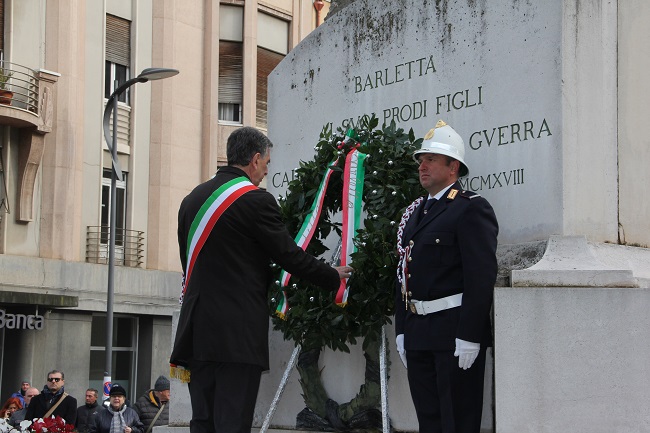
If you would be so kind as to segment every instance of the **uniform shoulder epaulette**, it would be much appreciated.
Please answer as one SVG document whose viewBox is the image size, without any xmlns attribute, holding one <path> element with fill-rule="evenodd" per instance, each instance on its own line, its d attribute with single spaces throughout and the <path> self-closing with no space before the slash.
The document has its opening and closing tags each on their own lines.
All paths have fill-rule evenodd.
<svg viewBox="0 0 650 433">
<path fill-rule="evenodd" d="M 475 192 L 467 190 L 463 190 L 460 192 L 460 196 L 464 198 L 471 199 L 469 200 L 479 197 L 481 197 L 481 195 Z"/>
</svg>

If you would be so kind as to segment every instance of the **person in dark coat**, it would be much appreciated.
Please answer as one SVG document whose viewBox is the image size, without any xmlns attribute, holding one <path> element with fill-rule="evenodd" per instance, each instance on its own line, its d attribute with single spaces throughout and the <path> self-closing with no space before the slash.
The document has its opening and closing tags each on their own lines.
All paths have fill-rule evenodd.
<svg viewBox="0 0 650 433">
<path fill-rule="evenodd" d="M 479 433 L 481 422 L 486 349 L 491 343 L 490 313 L 497 270 L 496 254 L 498 227 L 496 216 L 488 201 L 473 192 L 464 190 L 457 179 L 469 172 L 464 160 L 464 144 L 462 139 L 451 127 L 440 121 L 427 135 L 414 156 L 419 164 L 419 181 L 429 195 L 410 215 L 408 207 L 403 219 L 408 219 L 399 242 L 401 283 L 396 291 L 396 336 L 397 349 L 408 371 L 408 381 L 418 420 L 420 432 L 465 433 Z"/>
<path fill-rule="evenodd" d="M 109 400 L 110 402 L 108 407 L 103 407 L 93 416 L 89 425 L 88 433 L 144 433 L 144 427 L 136 411 L 125 404 L 127 394 L 125 389 L 120 384 L 112 384 L 109 394 Z"/>
<path fill-rule="evenodd" d="M 189 389 L 192 408 L 191 433 L 228 432 L 250 432 L 261 374 L 269 368 L 268 327 L 269 315 L 267 291 L 272 281 L 271 260 L 292 274 L 332 291 L 337 291 L 341 279 L 349 277 L 352 269 L 348 267 L 333 268 L 306 253 L 296 244 L 283 223 L 276 200 L 271 194 L 257 187 L 267 174 L 272 144 L 266 136 L 255 128 L 245 127 L 235 130 L 229 137 L 227 143 L 228 166 L 220 168 L 213 178 L 195 188 L 181 203 L 178 218 L 178 236 L 181 263 L 184 271 L 185 293 L 170 364 L 188 367 L 191 371 Z M 210 204 L 221 200 L 231 203 L 220 216 Z M 208 224 L 200 224 L 201 216 L 217 219 L 211 232 Z M 198 254 L 195 246 L 204 242 Z M 226 195 L 235 190 L 241 195 Z"/>
<path fill-rule="evenodd" d="M 85 398 L 85 404 L 77 408 L 77 418 L 75 426 L 78 433 L 85 433 L 88 431 L 89 425 L 92 421 L 92 416 L 100 410 L 101 408 L 97 401 L 98 397 L 98 391 L 92 388 L 86 389 Z"/>
<path fill-rule="evenodd" d="M 17 411 L 13 413 L 9 419 L 8 423 L 14 427 L 18 427 L 21 422 L 25 420 L 27 409 L 30 403 L 32 398 L 40 394 L 40 392 L 37 388 L 29 387 L 26 391 L 24 397 L 25 405 L 22 409 Z"/>
<path fill-rule="evenodd" d="M 166 377 L 161 375 L 156 381 L 153 389 L 150 389 L 137 399 L 134 407 L 146 429 L 153 425 L 156 426 L 168 425 L 169 421 L 169 409 L 170 387 L 170 381 Z M 160 415 L 156 417 L 160 410 Z"/>
<path fill-rule="evenodd" d="M 77 402 L 75 398 L 65 393 L 64 386 L 64 373 L 58 370 L 53 370 L 47 374 L 47 383 L 40 394 L 32 398 L 26 412 L 25 419 L 28 420 L 43 418 L 53 406 L 60 402 L 50 416 L 59 416 L 64 419 L 66 423 L 74 425 L 76 421 L 77 407 Z"/>
</svg>

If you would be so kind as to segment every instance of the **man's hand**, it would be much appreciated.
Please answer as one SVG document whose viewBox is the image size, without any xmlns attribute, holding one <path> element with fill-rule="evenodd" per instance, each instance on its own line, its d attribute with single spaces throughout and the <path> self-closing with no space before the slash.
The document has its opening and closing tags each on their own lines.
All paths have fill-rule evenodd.
<svg viewBox="0 0 650 433">
<path fill-rule="evenodd" d="M 477 357 L 480 350 L 480 343 L 469 342 L 461 339 L 455 338 L 456 348 L 453 356 L 459 357 L 459 368 L 466 370 L 470 368 L 474 362 Z"/>
<path fill-rule="evenodd" d="M 404 334 L 400 334 L 396 336 L 396 348 L 402 362 L 407 369 L 407 362 L 405 354 L 404 343 Z"/>
<path fill-rule="evenodd" d="M 352 274 L 353 268 L 348 266 L 339 266 L 333 268 L 337 270 L 340 279 L 349 278 Z"/>
</svg>

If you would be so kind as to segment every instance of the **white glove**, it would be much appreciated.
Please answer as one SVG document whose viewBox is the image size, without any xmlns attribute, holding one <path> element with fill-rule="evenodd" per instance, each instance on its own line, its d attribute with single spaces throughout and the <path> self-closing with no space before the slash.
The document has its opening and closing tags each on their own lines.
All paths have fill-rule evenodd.
<svg viewBox="0 0 650 433">
<path fill-rule="evenodd" d="M 396 345 L 397 351 L 403 364 L 404 364 L 405 368 L 407 368 L 407 363 L 404 346 L 404 334 L 400 334 L 396 336 Z"/>
<path fill-rule="evenodd" d="M 479 353 L 480 349 L 480 343 L 471 342 L 456 338 L 455 340 L 456 346 L 454 356 L 459 357 L 459 368 L 466 370 L 470 368 L 473 364 Z"/>
</svg>

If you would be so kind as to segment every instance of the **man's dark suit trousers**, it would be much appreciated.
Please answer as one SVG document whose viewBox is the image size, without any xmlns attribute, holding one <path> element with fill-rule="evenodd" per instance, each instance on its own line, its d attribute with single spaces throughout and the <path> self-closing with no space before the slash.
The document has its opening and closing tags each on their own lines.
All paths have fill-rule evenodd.
<svg viewBox="0 0 650 433">
<path fill-rule="evenodd" d="M 250 433 L 262 370 L 260 366 L 248 364 L 209 362 L 196 361 L 190 366 L 191 372 L 191 380 L 189 384 L 189 388 L 192 407 L 192 419 L 190 423 L 190 433 Z"/>
</svg>

